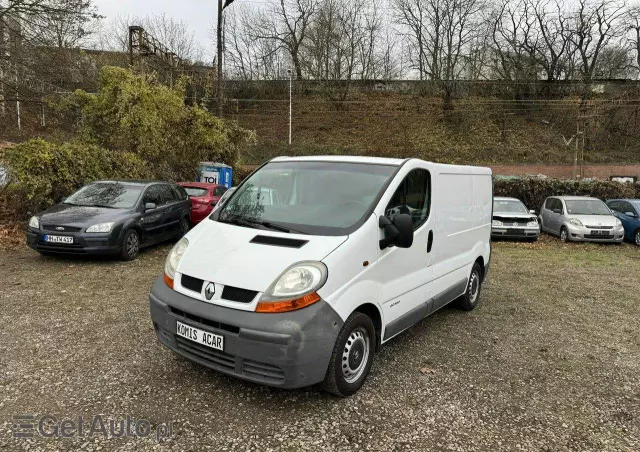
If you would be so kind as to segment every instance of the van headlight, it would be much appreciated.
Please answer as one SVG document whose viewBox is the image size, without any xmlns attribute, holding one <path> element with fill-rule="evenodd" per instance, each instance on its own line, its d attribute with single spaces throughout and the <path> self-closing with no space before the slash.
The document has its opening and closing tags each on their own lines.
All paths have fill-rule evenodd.
<svg viewBox="0 0 640 452">
<path fill-rule="evenodd" d="M 303 308 L 320 300 L 320 296 L 316 293 L 325 283 L 329 274 L 324 263 L 312 261 L 305 261 L 296 264 L 290 267 L 282 273 L 276 281 L 265 291 L 256 308 L 256 312 L 274 313 L 291 311 Z"/>
<path fill-rule="evenodd" d="M 570 223 L 575 226 L 582 227 L 583 225 L 583 223 L 579 220 L 575 218 L 571 218 L 573 219 L 570 219 Z"/>
<path fill-rule="evenodd" d="M 90 226 L 86 231 L 88 233 L 106 233 L 110 232 L 114 224 L 114 222 L 110 222 L 108 223 L 103 223 Z"/>
<path fill-rule="evenodd" d="M 169 287 L 173 288 L 173 281 L 175 277 L 175 273 L 180 261 L 182 258 L 189 244 L 188 240 L 186 238 L 182 238 L 181 240 L 176 243 L 172 249 L 167 257 L 165 264 L 164 275 L 164 281 Z"/>
<path fill-rule="evenodd" d="M 498 220 L 492 220 L 492 226 L 503 226 L 503 225 L 502 221 Z"/>
<path fill-rule="evenodd" d="M 39 229 L 39 220 L 36 216 L 32 216 L 29 221 L 28 226 L 33 229 Z"/>
</svg>

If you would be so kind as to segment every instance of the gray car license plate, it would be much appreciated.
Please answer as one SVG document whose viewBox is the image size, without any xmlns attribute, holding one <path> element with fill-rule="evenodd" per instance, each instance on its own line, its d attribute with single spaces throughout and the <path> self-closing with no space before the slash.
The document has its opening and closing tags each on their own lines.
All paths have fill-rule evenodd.
<svg viewBox="0 0 640 452">
<path fill-rule="evenodd" d="M 74 239 L 72 238 L 74 237 L 67 236 L 45 235 L 44 237 L 44 241 L 50 243 L 56 243 L 73 244 Z"/>
</svg>

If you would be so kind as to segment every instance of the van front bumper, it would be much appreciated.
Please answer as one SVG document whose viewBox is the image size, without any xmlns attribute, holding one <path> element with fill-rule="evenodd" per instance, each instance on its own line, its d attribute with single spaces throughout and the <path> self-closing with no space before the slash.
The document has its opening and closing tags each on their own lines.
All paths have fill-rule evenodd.
<svg viewBox="0 0 640 452">
<path fill-rule="evenodd" d="M 323 300 L 305 308 L 287 313 L 275 314 L 258 313 L 233 309 L 210 304 L 181 294 L 171 289 L 164 282 L 160 276 L 151 287 L 150 298 L 150 313 L 157 336 L 162 344 L 188 359 L 225 374 L 256 383 L 285 388 L 294 388 L 312 385 L 324 380 L 335 343 L 343 322 L 337 313 Z M 189 340 L 176 335 L 177 321 L 224 337 L 224 350 L 220 351 Z"/>
</svg>

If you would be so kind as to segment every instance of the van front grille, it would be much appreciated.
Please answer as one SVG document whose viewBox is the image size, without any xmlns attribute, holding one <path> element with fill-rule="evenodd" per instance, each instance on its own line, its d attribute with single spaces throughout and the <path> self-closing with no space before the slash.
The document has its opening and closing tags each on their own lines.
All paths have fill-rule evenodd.
<svg viewBox="0 0 640 452">
<path fill-rule="evenodd" d="M 258 293 L 259 292 L 230 286 L 225 286 L 222 293 L 222 299 L 242 303 L 251 303 L 255 298 Z"/>
<path fill-rule="evenodd" d="M 196 278 L 183 274 L 181 277 L 181 286 L 189 290 L 199 293 L 201 292 L 204 281 L 201 279 Z"/>
</svg>

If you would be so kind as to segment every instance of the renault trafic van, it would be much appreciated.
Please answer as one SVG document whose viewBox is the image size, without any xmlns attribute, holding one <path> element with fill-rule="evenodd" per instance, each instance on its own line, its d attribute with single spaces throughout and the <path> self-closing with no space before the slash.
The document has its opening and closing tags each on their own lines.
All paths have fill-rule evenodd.
<svg viewBox="0 0 640 452">
<path fill-rule="evenodd" d="M 489 168 L 435 164 L 420 160 L 353 157 L 281 157 L 264 164 L 240 184 L 224 205 L 188 233 L 170 251 L 163 274 L 153 284 L 150 295 L 150 313 L 159 340 L 174 352 L 212 369 L 250 381 L 285 388 L 293 388 L 321 383 L 327 391 L 345 397 L 362 387 L 371 367 L 374 354 L 381 345 L 454 300 L 464 310 L 475 309 L 489 265 L 492 205 L 492 176 Z"/>
</svg>

